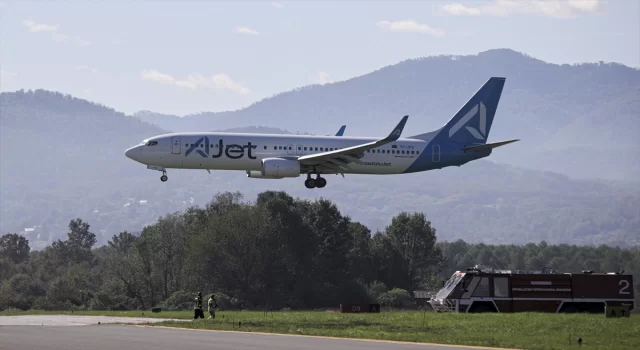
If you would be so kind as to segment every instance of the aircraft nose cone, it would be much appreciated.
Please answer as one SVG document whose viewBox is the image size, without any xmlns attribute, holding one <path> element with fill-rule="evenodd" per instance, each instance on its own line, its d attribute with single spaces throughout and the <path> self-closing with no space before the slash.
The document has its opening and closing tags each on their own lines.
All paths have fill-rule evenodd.
<svg viewBox="0 0 640 350">
<path fill-rule="evenodd" d="M 139 162 L 140 160 L 140 153 L 137 146 L 135 146 L 130 148 L 125 151 L 125 156 L 126 156 L 131 159 Z"/>
</svg>

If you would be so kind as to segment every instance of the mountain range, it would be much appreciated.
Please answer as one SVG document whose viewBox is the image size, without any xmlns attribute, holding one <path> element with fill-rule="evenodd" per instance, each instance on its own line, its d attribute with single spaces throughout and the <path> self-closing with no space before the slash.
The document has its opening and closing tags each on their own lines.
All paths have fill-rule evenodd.
<svg viewBox="0 0 640 350">
<path fill-rule="evenodd" d="M 640 71 L 618 64 L 590 63 L 571 65 L 553 65 L 511 50 L 498 49 L 467 56 L 438 56 L 407 60 L 346 81 L 303 87 L 268 98 L 236 111 L 179 116 L 143 111 L 130 116 L 103 105 L 56 92 L 41 90 L 0 93 L 0 232 L 23 232 L 37 249 L 65 236 L 69 220 L 79 217 L 90 223 L 101 244 L 120 231 L 138 231 L 164 214 L 207 203 L 217 192 L 240 191 L 248 201 L 264 190 L 284 190 L 294 196 L 311 199 L 323 197 L 334 201 L 343 213 L 368 226 L 373 231 L 384 228 L 399 211 L 423 211 L 437 230 L 439 240 L 463 239 L 469 242 L 524 244 L 544 240 L 550 243 L 640 245 L 640 217 L 639 162 L 640 100 Z M 498 149 L 487 159 L 473 162 L 459 168 L 392 176 L 329 176 L 326 189 L 306 190 L 301 179 L 263 180 L 248 179 L 243 172 L 217 171 L 169 170 L 170 181 L 161 184 L 158 173 L 126 158 L 122 152 L 145 138 L 166 132 L 216 130 L 275 133 L 335 134 L 340 125 L 347 124 L 345 135 L 364 136 L 384 136 L 404 114 L 410 115 L 404 134 L 416 134 L 441 127 L 490 76 L 505 76 L 507 80 L 488 141 L 518 138 L 522 141 Z"/>
<path fill-rule="evenodd" d="M 307 86 L 273 96 L 236 111 L 214 113 L 206 112 L 181 117 L 154 113 L 147 111 L 133 114 L 140 119 L 171 131 L 221 130 L 241 127 L 262 125 L 299 132 L 333 134 L 342 123 L 347 125 L 346 135 L 361 136 L 386 136 L 394 121 L 408 114 L 407 131 L 425 132 L 442 127 L 491 75 L 506 77 L 506 82 L 489 139 L 495 141 L 518 138 L 522 140 L 491 155 L 493 160 L 526 167 L 562 173 L 575 178 L 601 178 L 632 181 L 640 180 L 640 140 L 637 136 L 640 129 L 640 70 L 615 63 L 551 64 L 509 49 L 496 49 L 469 56 L 435 56 L 407 60 L 349 80 L 322 85 Z"/>
</svg>

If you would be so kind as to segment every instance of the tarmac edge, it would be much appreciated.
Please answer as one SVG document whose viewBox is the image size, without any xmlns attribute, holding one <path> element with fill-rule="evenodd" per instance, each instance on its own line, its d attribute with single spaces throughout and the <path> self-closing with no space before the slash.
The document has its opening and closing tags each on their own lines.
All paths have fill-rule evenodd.
<svg viewBox="0 0 640 350">
<path fill-rule="evenodd" d="M 344 340 L 372 342 L 409 345 L 434 346 L 458 348 L 482 349 L 493 350 L 497 349 L 512 350 L 522 350 L 515 348 L 487 347 L 460 344 L 456 345 L 452 344 L 415 342 L 403 341 L 385 340 L 362 338 L 337 337 L 329 336 L 307 335 L 263 332 L 245 331 L 220 330 L 210 329 L 200 329 L 181 327 L 163 326 L 159 326 L 140 324 L 123 324 L 127 326 L 151 328 L 173 329 L 197 331 L 212 332 L 218 332 L 242 334 L 254 334 L 274 336 L 304 337 L 309 338 Z"/>
</svg>

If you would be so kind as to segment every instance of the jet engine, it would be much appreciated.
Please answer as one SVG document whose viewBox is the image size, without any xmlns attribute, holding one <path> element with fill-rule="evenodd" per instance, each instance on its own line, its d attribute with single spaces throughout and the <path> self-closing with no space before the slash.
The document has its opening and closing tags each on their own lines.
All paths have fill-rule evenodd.
<svg viewBox="0 0 640 350">
<path fill-rule="evenodd" d="M 271 177 L 263 176 L 261 171 L 246 171 L 247 175 L 247 177 L 251 178 L 262 179 L 281 179 L 284 177 Z"/>
<path fill-rule="evenodd" d="M 296 160 L 287 159 L 279 158 L 266 158 L 262 160 L 262 164 L 260 173 L 254 172 L 248 172 L 248 177 L 275 178 L 295 177 L 299 177 L 301 169 L 300 163 Z"/>
</svg>

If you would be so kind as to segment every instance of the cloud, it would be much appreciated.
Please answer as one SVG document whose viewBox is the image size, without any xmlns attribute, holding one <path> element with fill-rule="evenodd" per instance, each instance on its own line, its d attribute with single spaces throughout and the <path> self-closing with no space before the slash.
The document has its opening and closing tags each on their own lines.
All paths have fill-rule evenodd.
<svg viewBox="0 0 640 350">
<path fill-rule="evenodd" d="M 543 15 L 551 18 L 564 19 L 571 18 L 581 14 L 594 13 L 600 9 L 600 4 L 599 0 L 568 0 L 564 1 L 556 0 L 495 0 L 493 3 L 482 6 L 468 6 L 458 3 L 443 5 L 441 9 L 449 15 L 470 16 L 486 15 L 495 16 L 506 16 L 520 14 L 522 15 L 531 14 Z"/>
<path fill-rule="evenodd" d="M 237 33 L 246 34 L 256 35 L 259 34 L 258 32 L 250 28 L 246 27 L 237 27 L 236 30 Z"/>
<path fill-rule="evenodd" d="M 30 20 L 23 20 L 23 24 L 27 26 L 29 28 L 30 32 L 53 32 L 57 31 L 57 26 L 54 26 L 46 24 L 39 24 L 34 22 Z"/>
<path fill-rule="evenodd" d="M 440 37 L 445 35 L 443 29 L 433 28 L 428 25 L 424 24 L 420 24 L 410 19 L 406 20 L 395 21 L 391 22 L 386 20 L 377 22 L 377 25 L 380 29 L 393 32 L 409 32 L 426 34 Z"/>
<path fill-rule="evenodd" d="M 58 32 L 58 26 L 50 25 L 48 24 L 36 23 L 31 20 L 23 20 L 23 24 L 28 27 L 30 32 L 35 33 L 43 32 L 47 32 L 51 33 L 51 37 L 53 41 L 59 42 L 63 42 L 69 40 L 80 46 L 88 46 L 92 43 L 82 38 L 76 37 L 72 37 L 68 35 Z"/>
<path fill-rule="evenodd" d="M 83 65 L 78 65 L 80 66 L 76 66 L 76 70 L 83 71 L 88 71 L 95 74 L 99 74 L 99 73 L 96 69 Z"/>
<path fill-rule="evenodd" d="M 277 2 L 273 2 L 270 4 L 274 7 L 281 8 L 284 6 L 281 3 Z"/>
<path fill-rule="evenodd" d="M 331 82 L 331 80 L 328 73 L 324 72 L 319 72 L 315 74 L 312 79 L 313 82 L 319 84 L 325 84 Z"/>
<path fill-rule="evenodd" d="M 178 87 L 192 89 L 205 88 L 226 89 L 241 94 L 247 94 L 251 92 L 249 89 L 241 84 L 234 81 L 226 74 L 218 74 L 207 77 L 198 74 L 194 75 L 189 75 L 186 79 L 178 80 L 171 76 L 154 70 L 145 70 L 141 72 L 141 77 L 143 80 L 147 80 L 162 84 L 178 86 Z"/>
</svg>

